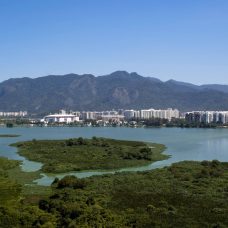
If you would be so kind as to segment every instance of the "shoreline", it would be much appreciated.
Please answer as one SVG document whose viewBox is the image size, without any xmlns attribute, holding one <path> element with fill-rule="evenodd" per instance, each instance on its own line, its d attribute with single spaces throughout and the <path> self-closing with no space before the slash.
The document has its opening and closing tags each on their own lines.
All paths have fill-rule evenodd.
<svg viewBox="0 0 228 228">
<path fill-rule="evenodd" d="M 99 126 L 75 125 L 67 125 L 69 124 L 61 125 L 50 125 L 44 126 L 32 124 L 24 124 L 22 125 L 15 125 L 12 127 L 8 127 L 4 125 L 0 125 L 0 128 L 8 129 L 19 128 L 59 128 L 63 127 L 76 128 L 146 128 L 151 128 L 155 129 L 164 128 L 171 128 L 190 129 L 227 129 L 228 127 L 228 126 L 214 126 L 208 127 L 192 126 L 188 127 L 184 126 L 146 126 L 145 125 L 141 126 L 129 126 L 125 125 L 121 126 L 114 126 L 110 125 L 104 126 Z M 19 137 L 20 135 L 16 136 L 14 137 Z"/>
</svg>

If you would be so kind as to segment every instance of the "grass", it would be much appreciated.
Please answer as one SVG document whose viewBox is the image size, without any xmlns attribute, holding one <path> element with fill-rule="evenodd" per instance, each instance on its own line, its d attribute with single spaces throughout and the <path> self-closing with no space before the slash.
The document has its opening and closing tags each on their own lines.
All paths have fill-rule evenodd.
<svg viewBox="0 0 228 228">
<path fill-rule="evenodd" d="M 20 142 L 12 145 L 19 148 L 19 154 L 30 160 L 44 163 L 43 164 L 42 171 L 48 173 L 62 173 L 71 171 L 90 170 L 106 170 L 145 165 L 160 160 L 166 159 L 168 156 L 161 153 L 165 150 L 165 145 L 151 143 L 149 144 L 143 142 L 127 141 L 92 137 L 92 139 L 83 139 L 83 138 L 64 140 L 36 140 L 24 142 Z"/>
</svg>

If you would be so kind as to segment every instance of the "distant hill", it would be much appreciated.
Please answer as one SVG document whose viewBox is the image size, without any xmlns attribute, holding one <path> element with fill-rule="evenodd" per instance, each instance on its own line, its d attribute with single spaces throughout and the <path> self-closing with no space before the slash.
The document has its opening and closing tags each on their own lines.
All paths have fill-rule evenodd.
<svg viewBox="0 0 228 228">
<path fill-rule="evenodd" d="M 125 108 L 132 108 L 136 109 L 147 108 L 167 108 L 171 107 L 180 109 L 181 111 L 198 110 L 228 110 L 228 86 L 224 85 L 205 85 L 199 86 L 187 83 L 171 80 L 163 82 L 155 78 L 141 76 L 136 73 L 130 73 L 123 71 L 118 71 L 108 75 L 96 77 L 90 74 L 80 75 L 74 74 L 60 75 L 51 75 L 34 79 L 28 78 L 24 78 L 10 79 L 0 83 L 0 111 L 9 111 L 26 110 L 32 113 L 44 113 L 56 111 L 60 109 L 83 110 L 101 110 Z"/>
<path fill-rule="evenodd" d="M 211 84 L 207 85 L 202 85 L 201 88 L 203 88 L 215 90 L 223 92 L 228 93 L 228 85 L 224 85 L 214 84 L 209 85 Z"/>
</svg>

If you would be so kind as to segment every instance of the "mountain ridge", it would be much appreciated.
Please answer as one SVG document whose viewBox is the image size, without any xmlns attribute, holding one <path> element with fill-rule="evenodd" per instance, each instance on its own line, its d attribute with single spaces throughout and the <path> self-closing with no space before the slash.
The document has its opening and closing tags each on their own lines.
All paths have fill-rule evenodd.
<svg viewBox="0 0 228 228">
<path fill-rule="evenodd" d="M 201 110 L 228 110 L 228 85 L 211 84 L 207 85 L 198 85 L 172 80 L 172 79 L 164 82 L 159 79 L 151 77 L 144 77 L 135 72 L 129 73 L 125 71 L 116 71 L 110 74 L 101 76 L 95 76 L 91 74 L 85 74 L 81 75 L 72 73 L 64 75 L 51 75 L 35 78 L 23 77 L 25 78 L 15 78 L 9 79 L 0 83 L 0 111 L 9 111 L 26 110 L 32 113 L 36 113 L 53 112 L 63 108 L 74 110 L 99 110 L 129 108 L 139 109 L 152 107 L 155 108 L 177 108 L 182 111 Z"/>
</svg>

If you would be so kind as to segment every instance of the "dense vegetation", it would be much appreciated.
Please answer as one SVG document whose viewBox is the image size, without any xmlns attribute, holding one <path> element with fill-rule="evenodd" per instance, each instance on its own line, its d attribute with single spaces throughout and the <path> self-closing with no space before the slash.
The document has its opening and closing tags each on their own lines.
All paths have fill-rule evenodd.
<svg viewBox="0 0 228 228">
<path fill-rule="evenodd" d="M 85 170 L 98 169 L 112 169 L 135 166 L 139 166 L 151 163 L 151 162 L 167 158 L 167 155 L 161 154 L 164 150 L 166 146 L 159 144 L 149 144 L 142 142 L 129 141 L 117 140 L 93 137 L 92 139 L 86 139 L 82 138 L 63 140 L 42 140 L 40 141 L 36 140 L 25 142 L 20 142 L 12 145 L 19 147 L 19 154 L 31 160 L 41 162 L 43 163 L 42 171 L 49 173 L 57 173 L 61 172 Z"/>
<path fill-rule="evenodd" d="M 67 176 L 60 180 L 56 179 L 51 186 L 52 192 L 48 195 L 41 195 L 34 199 L 31 194 L 21 196 L 21 200 L 19 200 L 20 188 L 17 193 L 12 195 L 15 199 L 14 205 L 8 205 L 5 200 L 0 207 L 0 227 L 182 227 L 228 227 L 228 163 L 221 163 L 217 161 L 204 161 L 202 162 L 184 162 L 173 164 L 172 166 L 147 172 L 127 173 L 118 173 L 114 175 L 108 175 L 92 177 L 84 179 L 79 179 L 73 176 Z M 8 199 L 12 200 L 10 195 L 3 198 Z M 13 164 L 9 164 L 9 168 Z"/>
<path fill-rule="evenodd" d="M 18 176 L 20 180 L 20 178 L 23 174 L 19 168 L 19 162 L 10 160 L 0 157 L 0 227 L 4 228 L 17 227 L 40 227 L 39 224 L 47 224 L 43 227 L 54 227 L 55 221 L 56 220 L 54 216 L 45 212 L 42 210 L 40 210 L 36 204 L 30 205 L 32 201 L 31 199 L 37 196 L 33 195 L 30 199 L 30 202 L 26 205 L 23 200 L 25 199 L 23 193 L 23 189 L 25 186 L 19 183 Z M 34 194 L 31 191 L 30 194 Z M 27 194 L 26 197 L 30 197 Z M 25 177 L 22 178 L 25 180 Z M 44 194 L 41 196 L 44 197 Z"/>
<path fill-rule="evenodd" d="M 171 121 L 166 123 L 165 126 L 168 127 L 173 127 L 190 128 L 216 128 L 227 127 L 227 124 L 223 124 L 219 122 L 216 123 L 212 122 L 214 123 L 197 122 L 190 122 L 184 119 L 174 119 L 174 117 Z"/>
<path fill-rule="evenodd" d="M 15 181 L 9 180 L 7 170 L 12 169 L 17 166 L 19 165 L 18 161 L 12 161 L 5 158 L 0 158 L 0 199 L 0 205 L 5 203 L 6 202 L 10 202 L 11 200 L 15 201 L 13 200 L 17 199 L 21 190 L 20 187 Z"/>
<path fill-rule="evenodd" d="M 56 180 L 53 185 L 53 194 L 49 199 L 40 201 L 40 208 L 53 214 L 52 212 L 62 219 L 58 221 L 62 226 L 75 225 L 81 225 L 86 224 L 92 227 L 101 225 L 105 226 L 122 227 L 152 227 L 156 226 L 169 227 L 209 227 L 220 227 L 228 225 L 228 187 L 228 165 L 214 161 L 201 163 L 189 162 L 175 164 L 168 168 L 148 172 L 128 173 L 121 173 L 114 175 L 110 175 L 99 177 L 94 177 L 81 181 L 74 177 L 66 177 L 60 181 Z M 63 210 L 63 201 L 65 206 Z"/>
</svg>

